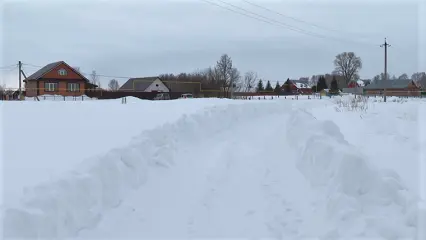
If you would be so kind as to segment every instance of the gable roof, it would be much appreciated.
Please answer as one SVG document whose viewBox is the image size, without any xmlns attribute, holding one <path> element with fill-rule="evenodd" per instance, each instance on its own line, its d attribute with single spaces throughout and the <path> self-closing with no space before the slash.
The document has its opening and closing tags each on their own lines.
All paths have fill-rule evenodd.
<svg viewBox="0 0 426 240">
<path fill-rule="evenodd" d="M 355 83 L 356 84 L 358 85 L 356 86 L 363 87 L 366 85 L 366 82 L 363 80 L 352 80 L 348 82 L 348 86 Z"/>
<path fill-rule="evenodd" d="M 366 89 L 398 89 L 405 88 L 411 83 L 415 84 L 414 81 L 410 80 L 380 80 L 363 87 Z"/>
<path fill-rule="evenodd" d="M 120 87 L 119 90 L 123 91 L 144 91 L 156 80 L 162 80 L 158 77 L 143 77 L 141 78 L 131 78 Z"/>
<path fill-rule="evenodd" d="M 38 80 L 58 66 L 62 64 L 66 65 L 68 67 L 77 74 L 81 77 L 86 81 L 89 82 L 89 81 L 85 76 L 80 73 L 63 61 L 58 61 L 56 62 L 55 62 L 48 64 L 26 78 L 24 81 L 33 80 Z"/>
<path fill-rule="evenodd" d="M 290 84 L 296 87 L 297 88 L 301 89 L 304 88 L 310 88 L 307 83 L 301 82 L 303 81 L 295 80 L 287 79 L 283 85 L 283 86 L 287 84 Z"/>
</svg>

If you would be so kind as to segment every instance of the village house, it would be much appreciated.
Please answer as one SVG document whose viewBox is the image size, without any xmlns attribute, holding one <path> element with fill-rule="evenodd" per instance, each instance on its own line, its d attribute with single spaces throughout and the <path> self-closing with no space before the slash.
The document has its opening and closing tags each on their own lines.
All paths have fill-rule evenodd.
<svg viewBox="0 0 426 240">
<path fill-rule="evenodd" d="M 63 61 L 60 61 L 51 63 L 45 66 L 22 81 L 25 83 L 25 97 L 34 97 L 42 95 L 78 96 L 86 95 L 86 90 L 95 88 L 98 86 L 91 84 L 89 80 L 76 70 Z"/>
<path fill-rule="evenodd" d="M 369 80 L 353 80 L 349 82 L 347 88 L 355 88 L 364 87 L 370 84 L 372 82 Z"/>
<path fill-rule="evenodd" d="M 185 93 L 189 93 L 194 95 L 198 95 L 201 91 L 201 82 L 184 82 L 176 80 L 177 81 L 164 80 L 159 77 L 143 77 L 141 78 L 131 78 L 120 87 L 119 91 L 124 92 L 164 92 Z"/>
<path fill-rule="evenodd" d="M 362 95 L 363 93 L 363 88 L 370 83 L 366 81 L 368 80 L 351 80 L 346 87 L 343 87 L 342 90 L 343 93 L 349 93 L 353 94 Z"/>
<path fill-rule="evenodd" d="M 364 87 L 364 95 L 383 95 L 386 90 L 386 96 L 420 96 L 421 92 L 420 91 L 420 87 L 412 80 L 379 80 Z"/>
<path fill-rule="evenodd" d="M 282 92 L 287 93 L 296 94 L 294 93 L 305 94 L 311 94 L 312 92 L 312 88 L 307 85 L 307 83 L 304 83 L 298 82 L 294 80 L 287 79 L 287 81 L 283 84 L 281 88 Z"/>
<path fill-rule="evenodd" d="M 136 92 L 170 92 L 170 90 L 162 81 L 159 77 L 144 77 L 140 78 L 131 78 L 126 82 L 119 88 L 119 91 Z"/>
</svg>

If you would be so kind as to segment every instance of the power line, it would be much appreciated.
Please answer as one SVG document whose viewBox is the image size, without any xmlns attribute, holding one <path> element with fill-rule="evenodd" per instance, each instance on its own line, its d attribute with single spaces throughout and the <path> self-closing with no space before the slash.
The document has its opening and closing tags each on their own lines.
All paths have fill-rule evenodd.
<svg viewBox="0 0 426 240">
<path fill-rule="evenodd" d="M 222 3 L 232 7 L 238 9 L 243 12 L 239 12 L 232 9 L 216 3 L 206 0 L 199 0 L 211 5 L 228 10 L 229 11 L 251 18 L 264 22 L 269 24 L 278 26 L 283 27 L 290 30 L 315 37 L 325 39 L 332 39 L 338 41 L 342 41 L 354 43 L 361 43 L 361 42 L 351 40 L 342 38 L 338 38 L 330 36 L 320 34 L 302 29 L 293 26 L 274 19 L 263 16 L 254 12 L 249 11 L 243 8 L 221 0 L 216 0 Z M 363 42 L 362 43 L 365 44 L 372 45 L 374 44 Z M 255 16 L 257 17 L 250 16 L 252 15 L 248 15 L 251 14 Z M 248 14 L 244 13 L 245 12 L 250 14 Z"/>
<path fill-rule="evenodd" d="M 0 70 L 4 70 L 2 69 L 6 70 L 9 70 L 11 68 L 17 67 L 18 65 L 19 64 L 15 64 L 11 65 L 5 66 L 0 66 Z"/>
<path fill-rule="evenodd" d="M 39 68 L 43 67 L 41 66 L 31 64 L 23 63 L 22 63 L 23 66 L 29 66 Z"/>
<path fill-rule="evenodd" d="M 274 10 L 270 9 L 254 3 L 247 0 L 240 0 L 246 3 L 264 10 L 272 13 L 276 14 L 285 18 L 291 19 L 297 22 L 303 23 L 319 29 L 321 29 L 332 32 L 343 34 L 354 34 L 346 31 L 338 30 L 326 27 L 310 22 L 290 16 Z"/>
<path fill-rule="evenodd" d="M 270 9 L 254 3 L 246 0 L 241 0 L 244 2 L 253 6 L 260 8 L 264 10 L 281 16 L 287 18 L 291 19 L 298 22 L 313 26 L 314 27 L 325 30 L 335 32 L 341 32 L 341 31 L 328 28 L 309 22 L 293 17 L 276 11 Z"/>
<path fill-rule="evenodd" d="M 313 35 L 317 37 L 323 37 L 324 39 L 324 36 L 297 28 L 285 23 L 283 23 L 274 19 L 269 18 L 253 12 L 247 10 L 243 8 L 237 6 L 230 3 L 225 2 L 221 0 L 216 0 L 222 3 L 232 7 L 240 10 L 241 11 L 251 14 L 255 16 L 254 19 L 260 20 L 264 22 L 271 23 L 271 24 L 279 26 L 284 27 L 293 31 L 304 33 L 309 35 Z M 219 4 L 214 3 L 206 0 L 200 0 L 202 1 L 216 6 L 224 9 L 229 10 L 235 13 L 241 14 L 245 16 L 248 16 L 252 18 L 254 17 L 253 16 L 236 11 Z"/>
<path fill-rule="evenodd" d="M 230 8 L 220 5 L 216 3 L 205 0 L 199 0 L 201 1 L 227 10 L 244 16 L 257 20 L 273 25 L 280 26 L 273 22 L 259 18 L 251 16 L 251 15 L 236 11 Z"/>
<path fill-rule="evenodd" d="M 10 72 L 16 70 L 18 67 L 18 65 L 17 65 L 13 67 L 8 69 L 0 69 L 1 70 L 7 73 L 8 72 Z"/>
</svg>

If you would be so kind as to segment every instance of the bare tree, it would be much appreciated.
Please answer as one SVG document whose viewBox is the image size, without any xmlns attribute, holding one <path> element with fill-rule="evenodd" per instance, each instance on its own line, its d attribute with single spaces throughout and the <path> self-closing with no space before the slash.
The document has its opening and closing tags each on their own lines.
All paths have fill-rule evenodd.
<svg viewBox="0 0 426 240">
<path fill-rule="evenodd" d="M 342 53 L 337 55 L 335 60 L 334 61 L 335 68 L 334 72 L 339 74 L 339 75 L 343 76 L 346 82 L 345 85 L 347 85 L 351 80 L 355 80 L 355 79 L 358 75 L 359 70 L 362 68 L 362 62 L 361 58 L 356 56 L 354 52 L 344 52 Z"/>
<path fill-rule="evenodd" d="M 381 80 L 381 75 L 375 75 L 372 80 L 371 82 L 374 83 L 376 83 Z"/>
<path fill-rule="evenodd" d="M 206 70 L 206 74 L 208 81 L 216 85 L 220 84 L 220 73 L 218 69 L 216 68 L 211 68 L 211 67 Z"/>
<path fill-rule="evenodd" d="M 408 80 L 409 78 L 407 74 L 405 73 L 401 75 L 398 77 L 398 80 Z"/>
<path fill-rule="evenodd" d="M 319 79 L 321 75 L 313 75 L 310 80 L 309 83 L 311 86 L 316 86 Z"/>
<path fill-rule="evenodd" d="M 240 75 L 238 70 L 237 69 L 233 67 L 233 64 L 231 59 L 227 54 L 223 54 L 217 63 L 215 69 L 215 75 L 217 74 L 219 84 L 221 85 L 225 94 L 225 97 L 229 96 L 229 93 L 233 87 L 231 84 L 232 82 L 232 85 L 237 85 L 240 79 Z"/>
<path fill-rule="evenodd" d="M 425 73 L 417 83 L 419 84 L 421 88 L 426 90 L 426 75 Z"/>
<path fill-rule="evenodd" d="M 389 80 L 396 80 L 396 76 L 395 79 L 393 79 L 391 78 L 389 73 L 387 73 L 387 77 L 386 78 L 384 73 L 380 73 L 379 75 L 374 76 L 373 81 L 372 79 L 372 83 L 375 83 L 379 81 L 386 80 L 386 79 Z"/>
<path fill-rule="evenodd" d="M 119 87 L 120 87 L 118 81 L 115 79 L 111 79 L 108 84 L 109 89 L 112 91 L 118 91 Z"/>
<path fill-rule="evenodd" d="M 246 72 L 244 76 L 243 91 L 246 92 L 251 92 L 251 90 L 255 88 L 256 82 L 258 81 L 258 77 L 256 72 L 250 71 L 248 72 Z"/>
<path fill-rule="evenodd" d="M 232 68 L 232 70 L 230 76 L 231 81 L 230 82 L 230 86 L 231 84 L 233 85 L 229 87 L 232 88 L 233 88 L 233 90 L 238 92 L 239 90 L 240 92 L 243 87 L 243 82 L 241 81 L 241 77 L 240 73 L 237 68 Z"/>
<path fill-rule="evenodd" d="M 419 82 L 426 74 L 425 72 L 417 72 L 413 74 L 412 75 L 411 79 L 416 82 Z"/>
<path fill-rule="evenodd" d="M 90 75 L 90 80 L 92 84 L 96 85 L 100 88 L 101 87 L 100 84 L 99 78 L 100 79 L 95 70 L 94 69 Z"/>
</svg>

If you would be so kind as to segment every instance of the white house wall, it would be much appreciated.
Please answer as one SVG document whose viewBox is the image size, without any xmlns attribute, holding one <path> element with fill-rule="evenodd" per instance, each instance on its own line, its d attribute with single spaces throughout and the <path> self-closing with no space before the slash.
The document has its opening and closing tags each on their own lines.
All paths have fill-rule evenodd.
<svg viewBox="0 0 426 240">
<path fill-rule="evenodd" d="M 159 92 L 169 92 L 169 90 L 165 85 L 160 79 L 156 79 L 145 91 L 146 92 L 158 91 Z"/>
</svg>

